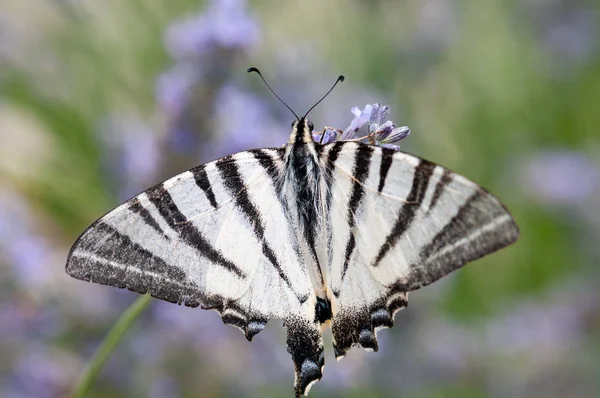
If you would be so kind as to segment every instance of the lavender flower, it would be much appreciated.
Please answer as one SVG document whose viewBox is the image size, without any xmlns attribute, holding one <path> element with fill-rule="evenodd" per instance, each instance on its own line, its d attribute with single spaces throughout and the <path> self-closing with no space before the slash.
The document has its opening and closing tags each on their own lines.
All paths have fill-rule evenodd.
<svg viewBox="0 0 600 398">
<path fill-rule="evenodd" d="M 5 190 L 0 192 L 0 259 L 4 258 L 13 267 L 13 271 L 20 285 L 39 288 L 48 282 L 51 277 L 51 271 L 48 265 L 48 260 L 53 256 L 46 238 L 36 233 L 32 222 L 33 216 L 26 200 L 15 192 Z"/>
<path fill-rule="evenodd" d="M 410 130 L 407 126 L 397 127 L 394 123 L 387 119 L 389 111 L 389 106 L 381 106 L 376 102 L 372 107 L 371 116 L 369 120 L 369 138 L 373 143 L 381 146 L 399 150 L 399 146 L 391 143 L 400 141 L 410 134 Z"/>
<path fill-rule="evenodd" d="M 328 144 L 337 141 L 339 137 L 339 132 L 336 130 L 329 127 L 326 127 L 324 132 L 322 133 L 317 133 L 313 132 L 313 140 L 316 142 L 323 144 Z"/>
<path fill-rule="evenodd" d="M 165 44 L 172 57 L 179 60 L 193 55 L 202 55 L 215 48 L 246 48 L 256 43 L 259 38 L 259 29 L 255 20 L 246 13 L 244 0 L 212 0 L 205 13 L 185 19 L 171 26 L 167 31 L 165 39 Z"/>
<path fill-rule="evenodd" d="M 552 205 L 564 205 L 583 204 L 589 201 L 600 188 L 600 166 L 584 155 L 573 151 L 547 151 L 535 155 L 526 165 L 525 172 L 522 176 L 522 182 L 524 186 L 534 197 L 542 202 Z"/>
<path fill-rule="evenodd" d="M 169 397 L 175 397 L 182 396 L 180 387 L 174 380 L 166 376 L 162 376 L 157 379 L 153 381 L 150 392 L 150 398 Z"/>
<path fill-rule="evenodd" d="M 158 138 L 157 134 L 139 118 L 130 116 L 112 116 L 101 123 L 100 128 L 102 132 L 101 136 L 105 138 L 107 165 L 111 168 L 116 167 L 115 174 L 119 176 L 119 195 L 122 199 L 126 199 L 140 190 L 150 181 L 155 174 L 160 161 L 160 154 Z M 116 159 L 111 158 L 116 155 Z"/>
<path fill-rule="evenodd" d="M 62 396 L 72 382 L 72 375 L 77 373 L 77 363 L 67 354 L 59 350 L 49 348 L 39 342 L 35 342 L 25 347 L 18 360 L 14 363 L 11 377 L 4 386 L 0 388 L 0 392 L 3 397 L 30 397 L 49 398 Z"/>
<path fill-rule="evenodd" d="M 282 134 L 280 125 L 272 119 L 265 104 L 261 98 L 232 84 L 225 84 L 219 90 L 215 98 L 215 109 L 216 113 L 214 117 L 216 128 L 216 135 L 219 140 L 215 143 L 203 143 L 203 154 L 209 157 L 225 156 L 230 153 L 245 150 L 254 147 L 267 147 L 279 145 L 285 136 Z"/>
<path fill-rule="evenodd" d="M 350 139 L 354 134 L 356 134 L 361 127 L 370 120 L 372 109 L 372 105 L 367 104 L 362 111 L 356 106 L 350 109 L 355 116 L 348 127 L 345 129 L 340 138 L 342 141 Z"/>
<path fill-rule="evenodd" d="M 341 141 L 360 141 L 367 140 L 371 144 L 396 150 L 400 149 L 399 145 L 392 144 L 403 139 L 410 134 L 410 129 L 406 126 L 398 127 L 392 121 L 388 120 L 389 106 L 384 106 L 377 103 L 371 105 L 367 104 L 363 110 L 355 106 L 350 110 L 355 116 L 348 127 L 343 132 L 334 130 L 330 128 L 326 128 L 324 133 L 314 133 L 313 138 L 316 142 L 327 143 L 333 142 L 339 139 Z M 368 135 L 362 137 L 354 138 L 362 126 L 368 123 Z"/>
<path fill-rule="evenodd" d="M 171 115 L 179 115 L 188 99 L 189 92 L 191 88 L 196 82 L 199 72 L 194 65 L 188 64 L 177 64 L 161 74 L 158 78 L 155 85 L 155 95 L 162 109 Z"/>
<path fill-rule="evenodd" d="M 219 110 L 224 108 L 218 103 L 223 100 L 223 93 L 232 91 L 226 86 L 228 67 L 238 53 L 246 50 L 259 41 L 260 33 L 257 21 L 247 12 L 245 0 L 211 0 L 203 12 L 174 23 L 168 28 L 164 36 L 165 47 L 177 63 L 160 75 L 156 83 L 155 92 L 158 101 L 165 112 L 170 125 L 170 137 L 166 140 L 176 152 L 196 155 L 210 152 L 210 157 L 249 147 L 240 148 L 238 144 L 250 142 L 250 146 L 257 144 L 255 139 L 264 136 L 259 130 L 257 134 L 248 134 L 246 127 L 252 124 L 246 121 L 244 128 L 233 131 L 230 126 L 226 126 L 227 134 L 220 134 L 220 115 L 211 120 L 196 118 L 197 109 L 212 108 Z M 206 133 L 217 130 L 218 144 L 211 143 L 207 145 Z M 244 121 L 244 115 L 256 113 L 256 105 L 248 112 L 236 115 L 236 119 Z"/>
</svg>

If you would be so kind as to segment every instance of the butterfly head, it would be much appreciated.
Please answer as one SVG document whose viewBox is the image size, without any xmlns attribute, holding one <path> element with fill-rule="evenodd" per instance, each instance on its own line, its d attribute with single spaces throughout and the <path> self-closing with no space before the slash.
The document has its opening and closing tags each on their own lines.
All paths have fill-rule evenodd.
<svg viewBox="0 0 600 398">
<path fill-rule="evenodd" d="M 306 144 L 313 143 L 312 133 L 314 129 L 314 126 L 312 122 L 304 117 L 302 117 L 292 123 L 292 128 L 289 141 L 289 144 Z"/>
</svg>

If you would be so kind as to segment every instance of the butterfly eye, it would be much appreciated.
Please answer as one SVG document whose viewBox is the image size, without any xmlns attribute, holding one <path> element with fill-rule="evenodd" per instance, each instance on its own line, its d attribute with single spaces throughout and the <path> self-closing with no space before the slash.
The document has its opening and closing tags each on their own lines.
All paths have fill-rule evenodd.
<svg viewBox="0 0 600 398">
<path fill-rule="evenodd" d="M 314 126 L 312 122 L 310 121 L 309 120 L 307 124 L 308 126 L 310 131 L 312 132 L 314 130 Z"/>
</svg>

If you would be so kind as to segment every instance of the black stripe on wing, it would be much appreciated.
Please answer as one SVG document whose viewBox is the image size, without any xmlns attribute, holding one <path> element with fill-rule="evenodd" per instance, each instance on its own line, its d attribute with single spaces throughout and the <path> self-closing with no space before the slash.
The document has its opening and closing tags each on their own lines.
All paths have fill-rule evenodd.
<svg viewBox="0 0 600 398">
<path fill-rule="evenodd" d="M 287 275 L 283 270 L 281 264 L 277 258 L 273 250 L 264 237 L 265 231 L 262 216 L 256 205 L 251 201 L 245 184 L 239 171 L 237 163 L 230 155 L 217 161 L 216 166 L 221 175 L 224 184 L 233 198 L 238 209 L 240 209 L 244 216 L 251 225 L 258 241 L 262 243 L 262 249 L 263 253 L 276 270 L 279 276 L 288 286 L 290 290 L 294 291 L 292 284 Z M 306 298 L 297 297 L 302 303 Z"/>
<path fill-rule="evenodd" d="M 171 228 L 178 233 L 182 240 L 191 247 L 195 249 L 204 257 L 210 261 L 221 266 L 241 278 L 245 278 L 246 274 L 235 264 L 231 261 L 225 258 L 222 253 L 213 247 L 210 243 L 196 227 L 193 222 L 186 217 L 178 208 L 167 189 L 161 184 L 147 191 L 148 198 L 156 207 L 162 217 Z"/>
<path fill-rule="evenodd" d="M 469 232 L 475 232 L 491 223 L 493 220 L 506 214 L 502 206 L 498 205 L 492 206 L 489 205 L 490 197 L 487 193 L 481 190 L 476 190 L 459 209 L 459 210 L 452 218 L 435 236 L 428 245 L 423 248 L 420 254 L 423 261 L 448 246 L 451 246 L 460 240 L 468 236 Z M 501 230 L 494 233 L 500 234 L 497 239 L 493 239 L 500 245 L 504 240 L 501 235 L 504 231 Z M 477 245 L 470 245 L 462 250 L 478 252 Z M 494 251 L 503 246 L 496 247 L 493 244 L 488 251 Z"/>
<path fill-rule="evenodd" d="M 338 142 L 331 147 L 327 153 L 327 157 L 325 163 L 325 179 L 327 187 L 326 204 L 329 209 L 332 198 L 332 194 L 331 190 L 333 182 L 333 172 L 335 168 L 335 164 L 344 145 L 344 142 Z M 325 146 L 320 147 L 319 156 L 322 156 L 322 150 Z"/>
<path fill-rule="evenodd" d="M 190 170 L 194 177 L 196 183 L 198 187 L 202 189 L 210 203 L 215 210 L 218 206 L 218 205 L 205 169 L 207 165 L 203 164 Z"/>
<path fill-rule="evenodd" d="M 287 222 L 287 227 L 289 236 L 294 236 L 297 230 L 294 224 L 294 218 L 290 213 L 286 198 L 282 193 L 284 180 L 283 170 L 279 169 L 275 162 L 273 157 L 264 149 L 249 150 L 253 154 L 270 178 L 274 193 L 277 197 Z M 308 246 L 311 251 L 314 261 L 317 263 L 317 267 L 322 285 L 324 282 L 315 246 L 314 238 L 311 230 L 306 227 L 305 232 Z M 300 259 L 303 255 L 297 240 L 292 239 L 292 249 Z M 279 149 L 282 157 L 284 151 Z M 283 160 L 279 162 L 283 165 Z"/>
<path fill-rule="evenodd" d="M 155 273 L 176 281 L 183 281 L 187 278 L 184 271 L 178 267 L 170 265 L 167 261 L 155 255 L 140 245 L 132 241 L 130 237 L 121 233 L 114 228 L 104 222 L 98 222 L 79 244 L 78 249 L 85 253 L 89 253 L 106 260 L 118 263 L 126 267 L 136 268 L 143 272 L 150 272 Z"/>
<path fill-rule="evenodd" d="M 378 266 L 386 255 L 395 245 L 401 237 L 409 228 L 417 211 L 421 206 L 431 178 L 433 171 L 436 166 L 434 163 L 421 159 L 415 170 L 411 190 L 400 210 L 392 230 L 387 237 L 384 243 L 381 247 L 373 264 L 374 267 Z"/>
<path fill-rule="evenodd" d="M 347 220 L 350 232 L 350 235 L 346 245 L 343 265 L 341 275 L 342 283 L 348 268 L 349 262 L 356 245 L 354 233 L 356 220 L 355 215 L 363 197 L 364 193 L 363 184 L 368 176 L 371 163 L 371 158 L 374 150 L 371 146 L 365 145 L 360 145 L 357 149 L 352 174 L 352 186 L 351 195 L 348 204 Z"/>
<path fill-rule="evenodd" d="M 397 284 L 397 288 L 407 292 L 429 284 L 469 262 L 477 259 L 511 244 L 518 238 L 519 232 L 517 225 L 503 206 L 487 192 L 479 188 L 468 198 L 458 211 L 421 251 L 419 261 L 411 266 L 408 276 Z"/>
<path fill-rule="evenodd" d="M 279 164 L 284 162 L 280 159 L 282 158 L 277 159 L 272 156 L 266 149 L 256 149 L 247 152 L 252 153 L 255 158 L 263 168 L 267 174 L 270 178 L 274 189 L 276 194 L 280 193 L 282 189 L 284 178 L 282 171 L 279 168 L 275 160 L 279 160 Z M 279 152 L 280 156 L 283 156 L 283 151 L 280 149 L 275 149 Z"/>
<path fill-rule="evenodd" d="M 168 241 L 172 240 L 166 235 L 164 230 L 160 226 L 156 220 L 148 210 L 141 203 L 139 199 L 136 197 L 129 201 L 129 210 L 139 215 L 145 224 L 152 228 Z"/>
<path fill-rule="evenodd" d="M 378 192 L 381 193 L 385 185 L 386 180 L 388 172 L 391 167 L 393 160 L 393 156 L 396 151 L 392 149 L 388 148 L 382 148 L 382 155 L 379 174 L 379 179 Z"/>
<path fill-rule="evenodd" d="M 344 142 L 338 142 L 329 148 L 326 159 L 324 163 L 325 169 L 325 185 L 327 188 L 325 199 L 325 207 L 327 214 L 331 207 L 331 203 L 333 195 L 332 189 L 333 183 L 333 172 L 335 168 L 335 164 L 344 145 Z M 328 251 L 327 255 L 328 261 L 328 269 L 331 269 L 332 265 L 331 263 L 333 256 L 333 234 L 331 226 L 329 224 L 327 231 L 327 243 Z M 317 146 L 319 157 L 323 156 L 323 149 L 329 146 Z"/>
<path fill-rule="evenodd" d="M 78 279 L 131 290 L 143 294 L 149 293 L 153 296 L 174 303 L 183 303 L 194 307 L 194 302 L 188 303 L 186 299 L 196 295 L 197 288 L 188 280 L 184 271 L 178 267 L 170 264 L 165 260 L 153 254 L 129 238 L 104 222 L 98 221 L 82 234 L 72 248 L 67 261 L 66 272 L 71 276 Z"/>
<path fill-rule="evenodd" d="M 434 190 L 430 203 L 428 207 L 427 213 L 430 213 L 435 207 L 439 199 L 447 186 L 452 182 L 453 178 L 452 176 L 453 174 L 450 170 L 444 169 L 442 175 L 440 179 L 437 183 Z"/>
</svg>

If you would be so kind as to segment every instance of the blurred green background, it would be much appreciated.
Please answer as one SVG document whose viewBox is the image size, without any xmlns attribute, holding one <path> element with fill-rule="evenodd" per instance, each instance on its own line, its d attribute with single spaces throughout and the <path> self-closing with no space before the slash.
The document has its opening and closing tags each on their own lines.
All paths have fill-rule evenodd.
<svg viewBox="0 0 600 398">
<path fill-rule="evenodd" d="M 397 315 L 394 329 L 381 332 L 379 353 L 353 349 L 341 363 L 335 363 L 327 333 L 325 378 L 312 389 L 313 397 L 596 397 L 600 395 L 600 160 L 600 8 L 596 1 L 570 0 L 477 1 L 473 0 L 378 1 L 372 0 L 278 2 L 274 1 L 110 0 L 3 1 L 0 11 L 0 397 L 61 397 L 67 395 L 78 375 L 119 314 L 138 297 L 133 293 L 70 279 L 64 272 L 66 253 L 84 227 L 128 197 L 176 173 L 241 149 L 285 144 L 292 116 L 246 68 L 257 65 L 280 96 L 300 113 L 314 103 L 342 73 L 347 79 L 311 114 L 316 126 L 346 127 L 352 118 L 349 108 L 377 102 L 391 105 L 391 119 L 412 129 L 401 149 L 441 164 L 476 181 L 497 195 L 510 208 L 522 231 L 518 243 L 411 295 L 410 307 Z M 108 362 L 88 397 L 255 397 L 292 395 L 293 369 L 281 323 L 273 322 L 249 344 L 239 332 L 222 324 L 217 314 L 154 301 Z"/>
</svg>

